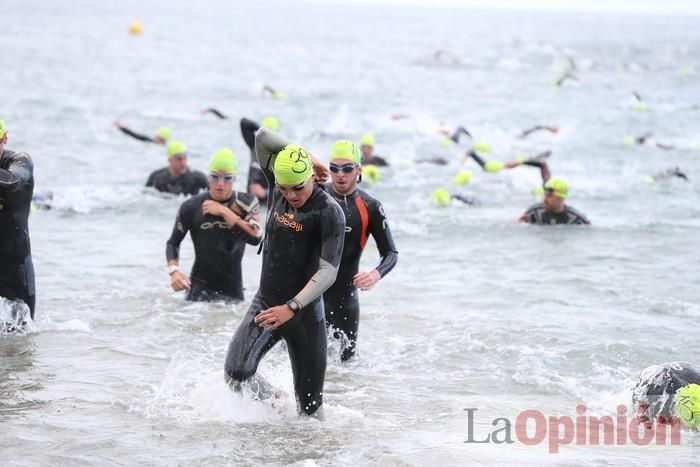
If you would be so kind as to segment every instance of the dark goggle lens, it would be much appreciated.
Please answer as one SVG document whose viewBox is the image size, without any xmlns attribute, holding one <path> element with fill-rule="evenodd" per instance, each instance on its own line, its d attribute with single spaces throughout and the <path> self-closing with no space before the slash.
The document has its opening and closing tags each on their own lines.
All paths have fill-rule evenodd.
<svg viewBox="0 0 700 467">
<path fill-rule="evenodd" d="M 277 184 L 278 189 L 279 189 L 284 192 L 295 191 L 295 192 L 303 190 L 308 182 L 308 181 L 301 184 L 291 187 L 286 187 L 279 184 Z"/>
<path fill-rule="evenodd" d="M 329 167 L 331 172 L 336 173 L 340 172 L 341 171 L 344 173 L 350 173 L 357 168 L 357 164 L 350 163 L 342 165 L 332 164 L 331 163 Z"/>
<path fill-rule="evenodd" d="M 210 177 L 215 181 L 219 181 L 222 177 L 225 182 L 230 182 L 234 179 L 234 175 L 222 175 L 215 173 L 210 173 Z"/>
</svg>

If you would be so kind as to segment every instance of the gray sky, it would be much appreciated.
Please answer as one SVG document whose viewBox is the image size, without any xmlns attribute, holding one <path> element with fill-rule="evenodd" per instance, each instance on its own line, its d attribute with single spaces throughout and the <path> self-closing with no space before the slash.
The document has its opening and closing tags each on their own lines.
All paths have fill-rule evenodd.
<svg viewBox="0 0 700 467">
<path fill-rule="evenodd" d="M 652 14 L 692 15 L 700 15 L 700 0 L 314 0 L 320 3 L 353 3 L 401 5 L 445 6 L 454 7 L 512 9 L 574 11 Z"/>
</svg>

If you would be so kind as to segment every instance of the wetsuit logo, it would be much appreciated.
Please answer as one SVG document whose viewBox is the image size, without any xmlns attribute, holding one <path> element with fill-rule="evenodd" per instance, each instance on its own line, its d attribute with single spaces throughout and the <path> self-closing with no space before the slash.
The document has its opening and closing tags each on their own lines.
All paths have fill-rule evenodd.
<svg viewBox="0 0 700 467">
<path fill-rule="evenodd" d="M 348 233 L 352 232 L 352 227 L 346 225 L 345 229 L 345 233 Z"/>
<path fill-rule="evenodd" d="M 220 221 L 215 221 L 211 222 L 205 222 L 200 225 L 201 230 L 208 230 L 217 227 L 223 229 L 230 229 L 232 228 L 228 223 Z"/>
<path fill-rule="evenodd" d="M 303 224 L 299 222 L 293 221 L 294 215 L 290 213 L 285 213 L 281 215 L 274 211 L 273 216 L 277 222 L 295 231 L 295 232 L 299 232 L 303 231 Z"/>
</svg>

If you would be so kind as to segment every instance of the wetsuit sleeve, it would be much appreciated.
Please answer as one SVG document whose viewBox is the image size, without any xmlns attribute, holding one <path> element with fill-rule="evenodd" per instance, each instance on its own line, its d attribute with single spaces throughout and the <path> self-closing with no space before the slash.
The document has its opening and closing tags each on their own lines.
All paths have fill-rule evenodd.
<svg viewBox="0 0 700 467">
<path fill-rule="evenodd" d="M 206 112 L 211 113 L 218 117 L 220 119 L 228 119 L 228 117 L 218 110 L 214 108 L 210 108 L 206 110 Z"/>
<path fill-rule="evenodd" d="M 540 168 L 542 181 L 545 183 L 549 180 L 550 176 L 550 172 L 548 168 L 548 164 L 544 161 L 530 160 L 523 161 L 523 165 L 526 165 Z"/>
<path fill-rule="evenodd" d="M 262 237 L 260 230 L 260 225 L 257 220 L 256 216 L 258 216 L 260 212 L 260 205 L 258 200 L 255 196 L 251 196 L 244 199 L 239 199 L 238 206 L 244 211 L 244 215 L 241 216 L 241 219 L 253 227 L 256 231 L 258 235 L 253 235 L 238 226 L 235 231 L 249 244 L 255 246 L 260 244 Z"/>
<path fill-rule="evenodd" d="M 455 131 L 450 137 L 451 140 L 456 143 L 459 143 L 460 136 L 463 134 L 470 138 L 472 138 L 472 136 L 468 130 L 465 127 L 461 126 L 460 127 L 455 130 Z"/>
<path fill-rule="evenodd" d="M 470 150 L 468 154 L 471 158 L 475 160 L 481 167 L 483 170 L 484 168 L 486 163 L 475 151 L 471 150 Z"/>
<path fill-rule="evenodd" d="M 254 150 L 255 142 L 255 132 L 261 127 L 258 123 L 252 120 L 246 118 L 242 118 L 240 122 L 241 133 L 244 140 L 247 146 L 249 147 L 251 151 Z"/>
<path fill-rule="evenodd" d="M 321 235 L 321 252 L 318 270 L 305 286 L 294 298 L 303 308 L 317 299 L 335 282 L 342 256 L 345 234 L 345 216 L 339 205 L 332 200 L 327 208 L 320 213 Z"/>
<path fill-rule="evenodd" d="M 145 186 L 148 187 L 153 187 L 155 183 L 155 180 L 156 172 L 152 172 L 149 176 L 148 178 Z"/>
<path fill-rule="evenodd" d="M 381 257 L 379 265 L 375 268 L 379 273 L 382 278 L 394 268 L 398 260 L 398 253 L 385 214 L 382 204 L 377 203 L 376 208 L 372 210 L 370 217 L 370 232 L 376 243 Z"/>
<path fill-rule="evenodd" d="M 171 236 L 166 243 L 166 258 L 168 262 L 172 260 L 179 260 L 179 252 L 181 243 L 191 226 L 192 218 L 193 214 L 192 209 L 188 209 L 187 202 L 182 204 L 178 213 Z"/>
<path fill-rule="evenodd" d="M 275 160 L 278 153 L 291 142 L 284 136 L 269 129 L 261 128 L 255 134 L 255 152 L 260 166 L 268 180 L 271 188 L 273 187 L 275 179 L 273 169 Z"/>
<path fill-rule="evenodd" d="M 535 214 L 535 208 L 531 207 L 519 218 L 519 222 L 524 223 L 536 223 Z"/>
<path fill-rule="evenodd" d="M 125 127 L 119 127 L 119 130 L 123 132 L 123 133 L 136 139 L 145 142 L 154 142 L 154 141 L 151 137 L 141 134 L 135 132 Z"/>
<path fill-rule="evenodd" d="M 32 176 L 33 172 L 33 164 L 27 153 L 17 153 L 12 155 L 12 161 L 7 169 L 0 169 L 0 189 L 4 191 L 10 192 L 18 190 L 28 182 Z"/>
</svg>

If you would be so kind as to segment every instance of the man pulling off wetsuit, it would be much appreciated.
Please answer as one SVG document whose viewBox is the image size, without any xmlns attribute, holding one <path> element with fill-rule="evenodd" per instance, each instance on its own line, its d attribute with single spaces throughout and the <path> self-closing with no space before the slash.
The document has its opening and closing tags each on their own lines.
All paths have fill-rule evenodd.
<svg viewBox="0 0 700 467">
<path fill-rule="evenodd" d="M 332 145 L 330 167 L 332 182 L 327 190 L 344 210 L 346 221 L 344 248 L 336 282 L 324 294 L 324 300 L 326 321 L 335 338 L 342 340 L 341 361 L 347 361 L 355 354 L 359 323 L 359 304 L 357 289 L 365 291 L 373 288 L 375 284 L 395 267 L 399 256 L 381 203 L 356 187 L 362 172 L 360 154 L 355 144 L 347 140 L 341 140 Z M 360 258 L 370 234 L 374 238 L 381 257 L 380 264 L 373 270 L 358 273 Z"/>
<path fill-rule="evenodd" d="M 0 297 L 14 301 L 10 326 L 4 329 L 8 331 L 25 324 L 22 302 L 28 307 L 32 320 L 35 312 L 35 286 L 28 225 L 28 217 L 30 212 L 34 186 L 33 163 L 28 154 L 4 149 L 9 136 L 4 121 L 0 118 Z"/>
<path fill-rule="evenodd" d="M 246 244 L 256 245 L 260 243 L 259 206 L 257 199 L 250 194 L 237 192 L 233 190 L 237 172 L 237 162 L 234 153 L 229 149 L 224 148 L 215 153 L 209 164 L 211 187 L 209 191 L 192 197 L 181 205 L 171 236 L 167 243 L 166 252 L 172 288 L 176 291 L 188 290 L 187 299 L 192 301 L 227 300 L 244 300 L 243 292 L 241 264 Z M 180 271 L 178 264 L 180 244 L 189 230 L 194 246 L 195 258 L 190 277 Z"/>
<path fill-rule="evenodd" d="M 189 168 L 187 162 L 187 150 L 185 144 L 179 141 L 171 141 L 167 145 L 168 166 L 152 172 L 147 181 L 146 187 L 152 187 L 161 192 L 177 194 L 193 195 L 209 188 L 207 177 L 202 173 L 196 170 L 192 171 Z"/>
<path fill-rule="evenodd" d="M 261 378 L 256 376 L 258 365 L 265 353 L 283 338 L 286 342 L 292 367 L 296 397 L 300 413 L 322 417 L 323 390 L 326 366 L 327 339 L 322 294 L 335 282 L 342 255 L 345 227 L 344 212 L 330 195 L 314 183 L 311 176 L 315 170 L 322 182 L 327 176 L 327 169 L 303 149 L 271 130 L 261 128 L 256 134 L 255 145 L 257 158 L 272 187 L 270 191 L 266 235 L 262 245 L 263 259 L 259 289 L 230 343 L 225 362 L 225 378 L 237 390 L 243 382 L 249 380 L 260 382 Z"/>
</svg>

